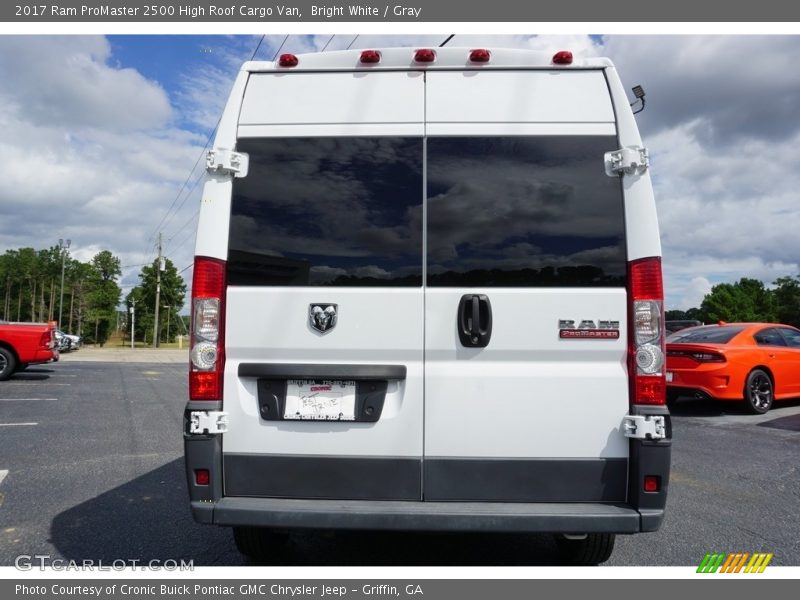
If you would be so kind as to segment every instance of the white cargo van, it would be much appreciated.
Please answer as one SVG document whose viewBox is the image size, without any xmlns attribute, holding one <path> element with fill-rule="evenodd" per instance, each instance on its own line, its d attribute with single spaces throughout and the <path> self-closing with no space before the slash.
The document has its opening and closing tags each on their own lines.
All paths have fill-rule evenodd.
<svg viewBox="0 0 800 600">
<path fill-rule="evenodd" d="M 288 532 L 299 528 L 444 531 L 553 532 L 570 562 L 597 563 L 609 558 L 615 535 L 654 531 L 662 523 L 669 475 L 671 430 L 665 403 L 663 301 L 659 233 L 646 152 L 618 74 L 609 60 L 520 50 L 451 48 L 391 49 L 281 56 L 276 62 L 246 62 L 235 82 L 207 162 L 194 265 L 190 400 L 186 409 L 185 456 L 192 511 L 197 521 L 232 527 L 240 551 L 256 557 L 275 550 Z"/>
</svg>

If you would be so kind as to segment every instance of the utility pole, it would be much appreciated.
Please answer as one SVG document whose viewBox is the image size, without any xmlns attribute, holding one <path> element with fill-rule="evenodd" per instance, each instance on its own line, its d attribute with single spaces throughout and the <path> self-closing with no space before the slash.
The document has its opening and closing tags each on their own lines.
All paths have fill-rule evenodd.
<svg viewBox="0 0 800 600">
<path fill-rule="evenodd" d="M 60 330 L 63 327 L 62 322 L 63 294 L 64 282 L 65 264 L 66 250 L 68 250 L 71 244 L 71 240 L 67 239 L 65 245 L 63 239 L 59 239 L 59 249 L 62 255 L 62 260 L 61 283 L 60 290 L 59 313 L 58 326 Z"/>
<path fill-rule="evenodd" d="M 159 316 L 160 294 L 161 273 L 162 267 L 162 235 L 159 231 L 158 242 L 158 260 L 156 265 L 157 273 L 157 284 L 155 302 L 154 325 L 153 344 L 153 348 L 157 348 L 159 344 Z"/>
<path fill-rule="evenodd" d="M 132 305 L 130 310 L 131 316 L 131 349 L 134 350 L 134 342 L 135 320 L 135 306 L 136 302 L 135 299 L 132 299 Z"/>
</svg>

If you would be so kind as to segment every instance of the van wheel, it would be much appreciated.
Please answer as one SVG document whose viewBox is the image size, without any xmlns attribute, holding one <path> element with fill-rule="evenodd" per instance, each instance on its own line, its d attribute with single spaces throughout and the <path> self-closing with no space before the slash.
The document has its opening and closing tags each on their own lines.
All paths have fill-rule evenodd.
<svg viewBox="0 0 800 600">
<path fill-rule="evenodd" d="M 268 529 L 255 527 L 234 527 L 233 530 L 234 541 L 239 552 L 253 559 L 261 561 L 270 561 L 278 558 L 286 545 L 289 537 L 287 532 L 280 532 Z"/>
<path fill-rule="evenodd" d="M 582 539 L 569 539 L 558 535 L 557 542 L 561 558 L 567 565 L 584 566 L 593 566 L 608 561 L 613 551 L 615 539 L 615 534 L 601 533 L 591 533 Z"/>
<path fill-rule="evenodd" d="M 745 404 L 748 411 L 754 414 L 763 414 L 770 410 L 773 403 L 774 396 L 774 392 L 772 380 L 766 372 L 760 369 L 754 369 L 748 376 L 745 387 L 744 394 Z"/>
<path fill-rule="evenodd" d="M 5 348 L 0 347 L 0 381 L 6 380 L 15 372 L 17 365 L 16 359 L 12 352 Z"/>
</svg>

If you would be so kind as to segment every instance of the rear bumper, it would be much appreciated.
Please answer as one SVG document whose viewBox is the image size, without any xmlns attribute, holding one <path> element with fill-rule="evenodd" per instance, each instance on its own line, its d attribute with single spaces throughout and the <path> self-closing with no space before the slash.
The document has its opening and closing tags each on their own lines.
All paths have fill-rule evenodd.
<svg viewBox="0 0 800 600">
<path fill-rule="evenodd" d="M 215 502 L 195 501 L 191 503 L 193 515 L 198 522 L 228 526 L 251 526 L 292 529 L 331 529 L 448 532 L 497 532 L 612 533 L 628 534 L 658 529 L 663 519 L 663 510 L 639 511 L 623 504 L 581 503 L 508 503 L 338 500 L 224 497 Z"/>
<path fill-rule="evenodd" d="M 717 391 L 713 392 L 707 388 L 702 386 L 672 385 L 668 384 L 667 388 L 669 393 L 677 397 L 686 397 L 701 400 L 737 401 L 742 401 L 742 394 L 734 395 L 720 395 Z"/>
<path fill-rule="evenodd" d="M 51 349 L 38 349 L 30 360 L 22 361 L 28 364 L 41 364 L 51 362 L 57 362 L 60 356 L 57 349 L 49 350 Z"/>
<path fill-rule="evenodd" d="M 667 364 L 667 370 L 673 373 L 674 380 L 667 384 L 668 389 L 674 393 L 680 393 L 681 395 L 701 397 L 720 400 L 741 400 L 743 396 L 744 381 L 740 377 L 733 373 L 729 366 L 717 366 L 713 365 L 703 365 L 695 369 L 687 369 L 671 368 Z"/>
<path fill-rule="evenodd" d="M 668 438 L 659 440 L 630 439 L 629 459 L 622 466 L 627 477 L 627 491 L 607 495 L 600 484 L 592 484 L 593 462 L 585 460 L 591 468 L 577 471 L 583 488 L 548 487 L 548 482 L 564 480 L 564 473 L 553 472 L 550 466 L 564 467 L 564 461 L 546 460 L 540 465 L 522 460 L 526 473 L 505 469 L 503 461 L 492 463 L 502 476 L 499 481 L 485 481 L 485 487 L 494 494 L 497 487 L 511 490 L 507 482 L 526 477 L 540 483 L 541 493 L 528 495 L 524 500 L 512 496 L 494 497 L 448 497 L 423 496 L 417 471 L 415 494 L 398 498 L 382 498 L 365 487 L 341 489 L 352 463 L 335 477 L 336 485 L 326 483 L 326 469 L 313 469 L 320 464 L 305 457 L 281 457 L 285 464 L 270 464 L 266 470 L 261 463 L 240 465 L 240 477 L 228 480 L 225 473 L 221 435 L 184 435 L 186 477 L 193 516 L 197 522 L 227 526 L 250 526 L 286 529 L 341 529 L 364 530 L 493 532 L 610 533 L 630 534 L 658 530 L 663 520 L 669 479 L 671 448 L 671 424 L 665 406 L 633 407 L 632 413 L 665 416 Z M 258 480 L 280 477 L 281 472 L 298 472 L 301 480 L 307 479 L 314 483 L 313 489 L 284 487 L 280 493 L 267 489 L 243 487 L 246 478 Z M 618 464 L 604 465 L 601 481 L 609 489 L 616 490 Z M 657 478 L 661 488 L 654 492 L 644 491 L 644 481 L 647 476 Z M 198 470 L 208 470 L 208 483 L 201 485 L 195 480 Z M 398 475 L 397 464 L 390 461 L 385 467 L 390 475 Z M 190 404 L 185 415 L 185 432 L 188 428 L 189 410 L 200 408 Z M 382 477 L 380 469 L 373 469 L 371 477 Z M 365 492 L 355 496 L 353 489 Z"/>
</svg>

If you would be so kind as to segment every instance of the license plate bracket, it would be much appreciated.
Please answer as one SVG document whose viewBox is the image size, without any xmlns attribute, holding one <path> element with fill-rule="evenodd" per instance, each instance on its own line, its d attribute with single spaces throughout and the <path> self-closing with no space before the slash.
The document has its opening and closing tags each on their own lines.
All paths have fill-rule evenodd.
<svg viewBox="0 0 800 600">
<path fill-rule="evenodd" d="M 329 423 L 333 421 L 356 422 L 375 422 L 379 420 L 383 407 L 388 386 L 388 380 L 311 379 L 305 380 L 275 379 L 257 379 L 259 414 L 262 419 L 268 421 L 320 421 Z M 337 402 L 320 402 L 328 407 L 323 407 L 321 411 L 312 416 L 314 402 L 308 403 L 305 410 L 300 410 L 298 415 L 297 391 L 311 392 L 310 387 L 331 387 L 331 390 L 314 390 L 319 396 L 338 392 L 337 385 L 345 382 L 355 387 L 348 390 L 354 395 L 342 402 L 347 395 L 343 388 L 338 405 L 345 410 L 332 413 Z M 299 381 L 314 382 L 303 387 L 298 386 Z M 342 412 L 341 418 L 337 412 Z"/>
</svg>

